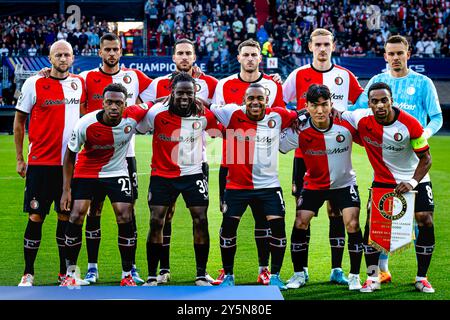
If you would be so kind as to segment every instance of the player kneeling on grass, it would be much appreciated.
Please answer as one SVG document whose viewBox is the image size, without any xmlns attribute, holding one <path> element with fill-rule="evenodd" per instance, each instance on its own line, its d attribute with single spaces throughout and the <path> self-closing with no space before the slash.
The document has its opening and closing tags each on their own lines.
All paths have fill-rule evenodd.
<svg viewBox="0 0 450 320">
<path fill-rule="evenodd" d="M 63 169 L 63 193 L 60 206 L 66 210 L 71 210 L 69 223 L 65 233 L 65 240 L 68 265 L 68 273 L 65 280 L 60 286 L 76 286 L 84 283 L 74 271 L 82 242 L 82 226 L 90 205 L 93 198 L 108 196 L 112 204 L 118 226 L 118 243 L 123 267 L 121 286 L 136 286 L 131 274 L 136 239 L 132 222 L 133 200 L 131 184 L 127 168 L 126 155 L 129 144 L 139 121 L 144 118 L 152 102 L 126 107 L 127 90 L 122 84 L 110 84 L 103 90 L 103 109 L 89 113 L 78 121 L 72 134 L 64 160 Z"/>
<path fill-rule="evenodd" d="M 294 275 L 288 280 L 287 288 L 293 289 L 301 287 L 306 283 L 304 268 L 307 260 L 308 252 L 307 229 L 312 218 L 317 215 L 320 208 L 326 200 L 329 200 L 333 207 L 342 211 L 344 223 L 348 234 L 348 247 L 351 269 L 348 278 L 348 285 L 350 290 L 359 290 L 361 287 L 359 275 L 363 249 L 363 240 L 359 223 L 360 201 L 356 179 L 351 160 L 352 141 L 358 138 L 356 130 L 346 121 L 330 118 L 332 109 L 331 94 L 327 86 L 314 84 L 310 86 L 306 94 L 306 102 L 305 107 L 311 117 L 301 126 L 297 132 L 290 128 L 283 131 L 280 140 L 280 151 L 284 153 L 297 148 L 301 149 L 307 169 L 304 181 L 304 185 L 297 204 L 297 213 L 292 235 L 291 256 L 294 267 Z"/>
</svg>

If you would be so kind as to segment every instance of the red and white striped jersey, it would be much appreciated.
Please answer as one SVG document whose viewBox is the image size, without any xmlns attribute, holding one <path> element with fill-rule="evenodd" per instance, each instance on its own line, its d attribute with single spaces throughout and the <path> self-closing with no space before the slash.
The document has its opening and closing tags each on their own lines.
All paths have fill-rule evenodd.
<svg viewBox="0 0 450 320">
<path fill-rule="evenodd" d="M 123 113 L 121 122 L 116 126 L 109 126 L 100 122 L 104 112 L 103 110 L 94 111 L 79 119 L 72 134 L 68 147 L 73 152 L 79 153 L 75 166 L 74 178 L 103 178 L 124 176 L 128 176 L 126 157 L 128 146 L 134 134 L 137 123 L 143 119 L 151 106 L 151 103 L 141 103 L 143 104 L 126 107 Z"/>
<path fill-rule="evenodd" d="M 418 164 L 419 160 L 416 154 L 428 150 L 429 146 L 425 138 L 422 137 L 423 129 L 419 122 L 413 117 L 404 111 L 394 108 L 396 115 L 396 120 L 390 125 L 381 125 L 375 119 L 371 109 L 359 109 L 352 112 L 344 112 L 342 117 L 350 123 L 358 131 L 362 144 L 365 148 L 374 171 L 374 181 L 380 183 L 391 184 L 395 184 L 412 179 Z M 428 173 L 420 182 L 426 182 L 430 181 Z"/>
<path fill-rule="evenodd" d="M 141 99 L 144 101 L 155 101 L 156 99 L 170 95 L 171 91 L 170 84 L 172 74 L 168 74 L 168 75 L 160 77 L 153 80 L 148 89 L 144 91 L 141 95 Z M 212 98 L 215 91 L 218 80 L 214 77 L 202 74 L 199 78 L 194 78 L 196 85 L 196 96 L 204 100 L 205 101 L 210 102 Z M 206 162 L 207 161 L 206 148 L 206 137 L 205 137 L 202 151 L 203 157 L 203 161 Z"/>
<path fill-rule="evenodd" d="M 286 107 L 283 98 L 283 91 L 282 85 L 276 82 L 269 76 L 263 73 L 261 75 L 258 79 L 252 82 L 247 82 L 241 79 L 239 73 L 238 73 L 218 81 L 212 101 L 212 103 L 219 105 L 232 104 L 236 104 L 241 105 L 244 101 L 245 92 L 252 83 L 257 83 L 262 85 L 265 87 L 269 97 L 268 107 Z"/>
<path fill-rule="evenodd" d="M 359 141 L 356 130 L 346 121 L 337 119 L 332 122 L 329 129 L 322 131 L 316 128 L 310 120 L 301 128 L 299 133 L 290 128 L 288 128 L 282 132 L 280 140 L 280 151 L 284 153 L 297 148 L 301 148 L 307 170 L 304 179 L 304 189 L 313 190 L 324 190 L 344 188 L 356 184 L 356 176 L 352 166 L 351 155 L 353 140 Z"/>
<path fill-rule="evenodd" d="M 333 64 L 329 70 L 325 71 L 320 71 L 315 69 L 312 64 L 308 64 L 296 69 L 291 73 L 283 84 L 283 97 L 285 102 L 297 101 L 297 109 L 304 109 L 306 101 L 306 94 L 311 84 L 320 84 L 325 85 L 330 89 L 331 95 L 331 99 L 334 108 L 340 111 L 347 110 L 349 102 L 355 103 L 359 96 L 364 90 L 360 85 L 355 76 L 348 70 L 340 66 Z M 295 157 L 302 157 L 300 149 L 296 149 Z"/>
<path fill-rule="evenodd" d="M 127 100 L 127 105 L 134 105 L 138 102 L 138 98 L 151 84 L 152 80 L 141 71 L 135 69 L 121 68 L 116 74 L 107 74 L 100 68 L 96 68 L 91 70 L 80 73 L 80 76 L 85 79 L 87 98 L 86 113 L 101 109 L 103 108 L 102 104 L 103 98 L 103 91 L 105 87 L 112 83 L 119 83 L 126 87 L 128 93 Z M 131 143 L 130 143 L 127 155 L 129 157 L 135 157 L 134 147 L 135 143 L 134 136 Z"/>
<path fill-rule="evenodd" d="M 219 105 L 232 104 L 236 104 L 240 105 L 243 104 L 246 90 L 253 83 L 257 83 L 263 85 L 266 89 L 269 99 L 267 107 L 285 107 L 282 90 L 282 85 L 276 82 L 269 76 L 261 72 L 260 78 L 252 82 L 247 82 L 242 80 L 239 73 L 235 74 L 223 79 L 219 80 L 212 101 L 212 103 Z M 225 159 L 227 147 L 226 146 L 226 139 L 224 139 L 222 146 L 222 166 L 227 166 Z"/>
<path fill-rule="evenodd" d="M 29 141 L 28 164 L 33 165 L 53 165 L 58 166 L 62 165 L 67 145 L 74 127 L 77 121 L 80 117 L 80 104 L 85 103 L 86 97 L 84 86 L 84 80 L 77 75 L 69 74 L 69 76 L 63 80 L 56 79 L 51 77 L 47 78 L 38 75 L 28 78 L 23 85 L 21 94 L 17 102 L 16 110 L 30 114 L 29 127 Z"/>
<path fill-rule="evenodd" d="M 168 104 L 156 103 L 150 110 L 147 115 L 137 127 L 137 131 L 143 133 L 153 130 L 152 150 L 151 173 L 152 176 L 159 176 L 167 178 L 172 178 L 202 173 L 202 150 L 205 138 L 204 131 L 210 129 L 214 129 L 218 131 L 217 121 L 212 113 L 206 108 L 204 115 L 198 116 L 180 117 L 170 112 Z"/>
<path fill-rule="evenodd" d="M 293 121 L 297 118 L 297 112 L 277 107 L 271 108 L 267 108 L 265 117 L 259 121 L 253 121 L 248 118 L 246 114 L 246 107 L 233 104 L 229 104 L 222 106 L 212 104 L 211 110 L 219 121 L 226 127 L 226 135 L 227 147 L 225 160 L 229 170 L 226 183 L 226 189 L 258 189 L 280 187 L 278 176 L 278 160 L 279 138 L 281 130 L 291 125 Z"/>
<path fill-rule="evenodd" d="M 164 76 L 160 77 L 154 79 L 148 88 L 141 95 L 141 99 L 144 101 L 155 101 L 156 99 L 170 95 L 171 91 L 170 84 L 172 73 Z M 214 77 L 202 74 L 199 78 L 194 78 L 196 85 L 196 96 L 204 100 L 210 102 L 214 94 L 218 80 Z"/>
</svg>

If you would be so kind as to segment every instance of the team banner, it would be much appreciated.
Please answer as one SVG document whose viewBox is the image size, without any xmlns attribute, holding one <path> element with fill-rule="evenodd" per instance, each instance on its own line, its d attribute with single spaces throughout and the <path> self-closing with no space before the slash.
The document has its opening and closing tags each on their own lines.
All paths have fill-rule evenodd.
<svg viewBox="0 0 450 320">
<path fill-rule="evenodd" d="M 370 223 L 369 244 L 375 248 L 385 253 L 394 252 L 401 249 L 406 249 L 410 244 L 413 239 L 414 207 L 415 195 L 414 191 L 401 194 L 394 193 L 394 189 L 378 188 L 371 188 L 371 206 Z"/>
<path fill-rule="evenodd" d="M 128 68 L 135 68 L 145 73 L 151 77 L 155 77 L 165 75 L 175 70 L 175 65 L 172 60 L 172 56 L 123 56 L 120 60 L 121 65 Z M 387 65 L 383 58 L 361 58 L 333 57 L 331 62 L 342 66 L 352 71 L 357 77 L 368 79 L 377 74 L 387 70 Z M 411 58 L 408 62 L 408 67 L 415 71 L 428 76 L 433 79 L 450 79 L 450 58 Z M 17 64 L 22 64 L 25 70 L 37 71 L 44 67 L 51 66 L 48 57 L 0 57 L 3 65 L 13 72 Z M 77 73 L 99 67 L 101 64 L 101 59 L 97 57 L 76 56 L 71 73 Z M 197 57 L 197 65 L 205 72 L 206 66 L 208 60 L 207 56 L 201 59 Z M 280 59 L 275 67 L 274 65 L 275 60 L 263 61 L 266 68 L 277 68 L 281 66 Z M 304 65 L 312 62 L 312 56 L 306 56 L 300 59 L 300 65 Z"/>
</svg>

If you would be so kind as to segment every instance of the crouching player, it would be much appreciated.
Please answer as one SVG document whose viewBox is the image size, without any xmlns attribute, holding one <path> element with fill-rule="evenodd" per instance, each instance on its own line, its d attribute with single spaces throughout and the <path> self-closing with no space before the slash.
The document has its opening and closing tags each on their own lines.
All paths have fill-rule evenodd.
<svg viewBox="0 0 450 320">
<path fill-rule="evenodd" d="M 127 90 L 122 84 L 110 84 L 103 90 L 103 109 L 89 113 L 78 121 L 72 134 L 64 160 L 63 169 L 63 194 L 61 200 L 61 207 L 65 210 L 71 210 L 69 223 L 65 233 L 65 239 L 68 268 L 68 273 L 65 280 L 60 286 L 76 286 L 83 281 L 74 272 L 82 241 L 82 228 L 83 222 L 93 198 L 100 198 L 106 195 L 110 198 L 118 226 L 118 242 L 123 270 L 120 286 L 136 286 L 131 274 L 133 254 L 136 244 L 136 240 L 132 222 L 133 200 L 132 189 L 127 168 L 126 155 L 129 144 L 138 122 L 143 119 L 152 103 L 148 103 L 132 106 L 126 108 Z M 79 151 L 77 162 L 75 157 Z"/>
</svg>

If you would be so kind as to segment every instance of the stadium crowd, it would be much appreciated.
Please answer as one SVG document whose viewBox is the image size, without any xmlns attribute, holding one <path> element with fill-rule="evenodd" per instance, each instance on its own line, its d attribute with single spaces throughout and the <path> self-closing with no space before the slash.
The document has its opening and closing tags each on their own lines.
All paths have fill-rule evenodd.
<svg viewBox="0 0 450 320">
<path fill-rule="evenodd" d="M 264 21 L 258 21 L 254 1 L 248 0 L 179 1 L 175 0 L 148 0 L 144 7 L 147 26 L 148 55 L 171 55 L 171 49 L 176 40 L 183 38 L 195 39 L 199 57 L 209 56 L 212 62 L 227 63 L 230 56 L 235 57 L 238 43 L 249 38 L 256 38 L 262 45 L 270 40 L 273 46 L 272 55 L 297 62 L 297 58 L 309 53 L 307 48 L 308 36 L 314 28 L 323 27 L 333 31 L 336 37 L 336 56 L 383 56 L 383 44 L 390 35 L 399 33 L 405 36 L 412 45 L 413 54 L 419 57 L 450 57 L 449 47 L 450 1 L 440 0 L 389 1 L 308 1 L 277 0 L 274 12 Z M 0 20 L 0 56 L 23 56 L 48 55 L 49 45 L 56 40 L 65 39 L 73 46 L 75 55 L 97 55 L 100 37 L 106 32 L 111 31 L 106 20 L 100 21 L 94 17 L 82 17 L 79 30 L 67 21 L 65 16 L 55 13 L 51 16 L 37 17 L 26 17 L 10 16 Z M 136 32 L 133 36 L 133 54 L 140 55 L 144 53 L 143 36 Z M 125 48 L 125 36 L 120 34 L 122 43 Z M 369 25 L 375 25 L 374 30 Z"/>
</svg>

